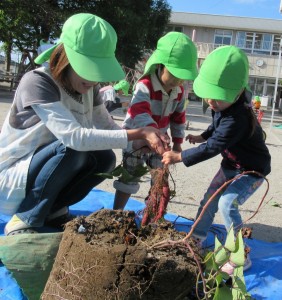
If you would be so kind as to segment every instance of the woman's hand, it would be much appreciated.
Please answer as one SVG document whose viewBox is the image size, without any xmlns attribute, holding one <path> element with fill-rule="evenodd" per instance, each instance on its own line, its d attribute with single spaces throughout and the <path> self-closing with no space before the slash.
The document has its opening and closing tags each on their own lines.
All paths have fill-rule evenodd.
<svg viewBox="0 0 282 300">
<path fill-rule="evenodd" d="M 162 164 L 163 163 L 165 165 L 173 164 L 178 163 L 182 161 L 181 152 L 169 151 L 168 151 L 163 154 Z"/>
<path fill-rule="evenodd" d="M 196 135 L 188 134 L 185 139 L 186 139 L 186 142 L 188 139 L 189 143 L 191 143 L 192 144 L 205 142 L 205 139 L 200 135 Z"/>
<path fill-rule="evenodd" d="M 127 130 L 128 140 L 136 140 L 143 139 L 144 145 L 145 146 L 146 145 L 153 151 L 161 155 L 166 151 L 169 150 L 169 146 L 170 140 L 167 134 L 160 132 L 160 130 L 153 127 L 146 127 Z M 135 141 L 133 147 L 137 149 L 141 147 L 143 147 L 143 143 L 139 141 Z"/>
<path fill-rule="evenodd" d="M 141 153 L 150 153 L 151 151 L 150 146 L 149 148 L 148 144 L 146 140 L 135 140 L 132 142 L 132 146 L 133 150 L 140 150 Z"/>
<path fill-rule="evenodd" d="M 168 148 L 169 146 L 170 140 L 167 134 L 160 132 L 160 130 L 153 127 L 147 127 L 143 128 L 145 132 L 145 139 L 149 148 L 155 152 L 161 155 L 166 151 L 170 148 Z"/>
</svg>

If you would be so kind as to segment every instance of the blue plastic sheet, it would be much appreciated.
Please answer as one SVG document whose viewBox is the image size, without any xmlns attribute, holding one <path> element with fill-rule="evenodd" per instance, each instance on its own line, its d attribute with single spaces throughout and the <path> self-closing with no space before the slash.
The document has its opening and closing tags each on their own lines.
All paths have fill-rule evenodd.
<svg viewBox="0 0 282 300">
<path fill-rule="evenodd" d="M 259 300 L 282 300 L 282 243 L 270 243 L 254 239 L 250 239 L 247 244 L 251 247 L 250 255 L 252 262 L 252 267 L 244 273 L 247 289 L 254 299 Z M 113 204 L 114 194 L 97 189 L 93 189 L 83 201 L 70 207 L 71 213 L 77 215 L 88 215 L 102 208 L 112 208 Z M 28 300 L 10 273 L 3 264 L 0 264 L 0 300 Z M 165 218 L 175 224 L 176 230 L 188 232 L 194 221 L 172 214 L 166 214 Z M 214 236 L 216 235 L 223 241 L 226 234 L 224 226 L 218 224 L 214 224 L 211 229 L 207 240 L 204 246 L 208 247 L 212 247 L 214 242 Z M 141 215 L 145 204 L 134 199 L 130 199 L 125 209 L 134 211 Z M 0 234 L 2 236 L 5 225 L 10 218 L 0 214 Z"/>
</svg>

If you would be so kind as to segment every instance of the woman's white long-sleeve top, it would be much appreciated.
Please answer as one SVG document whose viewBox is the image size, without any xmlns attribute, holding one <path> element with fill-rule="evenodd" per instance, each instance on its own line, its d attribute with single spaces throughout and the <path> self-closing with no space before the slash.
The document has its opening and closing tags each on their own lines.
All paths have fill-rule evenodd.
<svg viewBox="0 0 282 300">
<path fill-rule="evenodd" d="M 41 68 L 29 72 L 24 75 L 17 89 L 12 105 L 1 129 L 0 138 L 0 213 L 13 214 L 25 196 L 25 190 L 29 165 L 35 151 L 41 146 L 58 140 L 68 147 L 78 151 L 90 151 L 110 149 L 126 148 L 128 143 L 126 131 L 121 129 L 112 119 L 107 111 L 99 94 L 99 85 L 92 88 L 85 94 L 72 97 L 59 85 L 55 82 L 47 69 Z"/>
</svg>

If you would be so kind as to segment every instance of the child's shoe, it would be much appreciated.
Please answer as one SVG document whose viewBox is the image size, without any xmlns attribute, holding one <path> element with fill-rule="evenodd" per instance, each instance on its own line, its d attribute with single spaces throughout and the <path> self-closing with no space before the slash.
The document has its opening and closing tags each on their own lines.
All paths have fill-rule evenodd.
<svg viewBox="0 0 282 300">
<path fill-rule="evenodd" d="M 251 268 L 252 264 L 252 262 L 248 253 L 245 259 L 243 270 L 245 271 Z"/>
<path fill-rule="evenodd" d="M 222 271 L 226 273 L 230 276 L 233 275 L 234 271 L 235 267 L 236 269 L 236 264 L 233 263 L 229 261 L 228 262 L 224 264 L 221 268 L 221 272 Z M 249 254 L 246 255 L 248 256 L 246 256 L 243 268 L 243 271 L 245 271 L 251 268 L 252 264 Z"/>
<path fill-rule="evenodd" d="M 221 271 L 228 274 L 229 276 L 233 275 L 235 267 L 236 267 L 236 265 L 229 261 L 227 262 L 221 267 Z"/>
</svg>

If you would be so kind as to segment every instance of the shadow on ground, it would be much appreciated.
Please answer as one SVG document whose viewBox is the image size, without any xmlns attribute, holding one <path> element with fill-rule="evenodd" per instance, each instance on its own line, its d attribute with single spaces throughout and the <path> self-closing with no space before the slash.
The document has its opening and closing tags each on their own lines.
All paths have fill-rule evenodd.
<svg viewBox="0 0 282 300">
<path fill-rule="evenodd" d="M 252 237 L 256 239 L 262 240 L 266 240 L 269 242 L 282 242 L 282 234 L 281 227 L 277 227 L 271 226 L 265 224 L 257 223 L 249 223 L 245 226 L 252 228 L 253 232 L 253 233 Z M 273 238 L 270 237 L 274 236 L 273 237 Z"/>
</svg>

